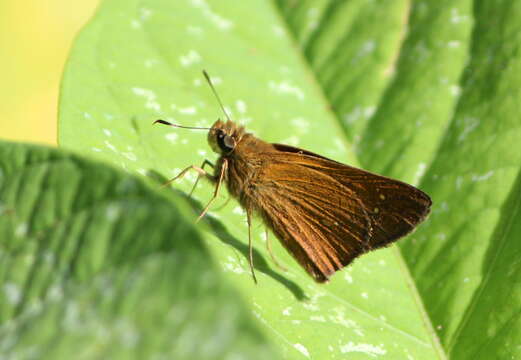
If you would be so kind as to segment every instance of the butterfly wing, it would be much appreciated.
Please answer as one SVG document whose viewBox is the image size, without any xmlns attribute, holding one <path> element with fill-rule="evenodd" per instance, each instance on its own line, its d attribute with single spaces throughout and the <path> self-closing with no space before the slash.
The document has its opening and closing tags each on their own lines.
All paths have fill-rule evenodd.
<svg viewBox="0 0 521 360">
<path fill-rule="evenodd" d="M 408 233 L 427 216 L 431 203 L 430 198 L 423 192 L 408 184 L 345 165 L 310 152 L 284 145 L 274 144 L 276 152 L 269 154 L 269 161 L 262 166 L 259 175 L 252 180 L 252 188 L 258 201 L 258 208 L 266 223 L 273 231 L 287 249 L 316 281 L 324 282 L 336 271 L 346 266 L 363 253 L 388 245 Z"/>
</svg>

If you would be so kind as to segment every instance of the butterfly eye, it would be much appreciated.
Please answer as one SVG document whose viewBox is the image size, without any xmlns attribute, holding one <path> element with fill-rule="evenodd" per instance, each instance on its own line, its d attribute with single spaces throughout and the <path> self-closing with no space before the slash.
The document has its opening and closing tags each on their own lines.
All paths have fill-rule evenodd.
<svg viewBox="0 0 521 360">
<path fill-rule="evenodd" d="M 228 153 L 234 150 L 236 143 L 233 137 L 232 137 L 221 132 L 217 136 L 217 142 L 219 147 L 222 151 L 224 153 Z"/>
</svg>

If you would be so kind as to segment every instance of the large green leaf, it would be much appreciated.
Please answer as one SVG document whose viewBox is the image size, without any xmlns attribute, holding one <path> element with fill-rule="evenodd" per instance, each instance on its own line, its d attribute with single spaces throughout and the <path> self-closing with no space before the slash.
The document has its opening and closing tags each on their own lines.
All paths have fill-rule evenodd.
<svg viewBox="0 0 521 360">
<path fill-rule="evenodd" d="M 126 359 L 135 358 L 216 359 L 245 358 L 265 359 L 273 354 L 234 291 L 223 280 L 192 224 L 186 221 L 186 213 L 176 197 L 167 193 L 162 196 L 139 179 L 101 164 L 83 160 L 73 155 L 45 148 L 2 143 L 0 147 L 0 281 L 2 292 L 0 299 L 0 357 L 8 359 L 70 359 L 78 355 L 85 359 Z"/>
<path fill-rule="evenodd" d="M 239 205 L 222 195 L 207 221 L 211 225 L 204 238 L 229 278 L 243 294 L 266 331 L 287 358 L 364 358 L 384 355 L 390 358 L 422 358 L 519 356 L 521 285 L 514 279 L 521 266 L 516 260 L 521 244 L 516 243 L 521 153 L 514 147 L 521 139 L 516 101 L 519 90 L 520 1 L 325 1 L 225 1 L 107 0 L 77 40 L 64 75 L 60 112 L 60 144 L 144 175 L 153 169 L 169 179 L 188 165 L 216 159 L 205 143 L 205 133 L 150 125 L 158 117 L 186 125 L 209 126 L 221 114 L 199 71 L 207 68 L 233 118 L 266 140 L 300 146 L 338 160 L 354 164 L 417 184 L 434 198 L 433 215 L 417 232 L 394 247 L 367 255 L 323 285 L 315 284 L 277 242 L 274 253 L 289 271 L 283 272 L 268 259 L 262 225 L 254 226 L 255 261 L 259 285 L 254 285 L 248 272 L 246 222 Z M 195 198 L 204 203 L 210 197 L 212 187 L 203 185 L 196 189 Z M 189 177 L 174 186 L 187 192 L 196 176 Z"/>
</svg>

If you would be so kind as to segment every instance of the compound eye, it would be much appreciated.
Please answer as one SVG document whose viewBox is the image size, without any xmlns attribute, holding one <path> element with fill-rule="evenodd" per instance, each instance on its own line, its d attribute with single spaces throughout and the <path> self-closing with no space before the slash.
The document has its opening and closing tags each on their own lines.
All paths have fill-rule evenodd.
<svg viewBox="0 0 521 360">
<path fill-rule="evenodd" d="M 236 144 L 234 139 L 230 136 L 225 134 L 221 131 L 217 136 L 217 142 L 219 147 L 224 153 L 228 153 L 234 150 Z"/>
</svg>

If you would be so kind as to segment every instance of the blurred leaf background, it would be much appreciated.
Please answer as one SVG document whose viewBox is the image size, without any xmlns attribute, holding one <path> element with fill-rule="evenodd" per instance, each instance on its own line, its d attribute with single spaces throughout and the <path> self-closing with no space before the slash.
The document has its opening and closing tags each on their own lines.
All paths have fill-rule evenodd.
<svg viewBox="0 0 521 360">
<path fill-rule="evenodd" d="M 77 2 L 71 2 L 64 0 L 32 1 L 19 1 L 5 0 L 0 2 L 0 80 L 0 95 L 2 99 L 0 103 L 0 138 L 56 145 L 57 139 L 56 130 L 59 87 L 65 61 L 75 35 L 93 14 L 99 2 L 98 0 L 85 0 Z"/>
</svg>

